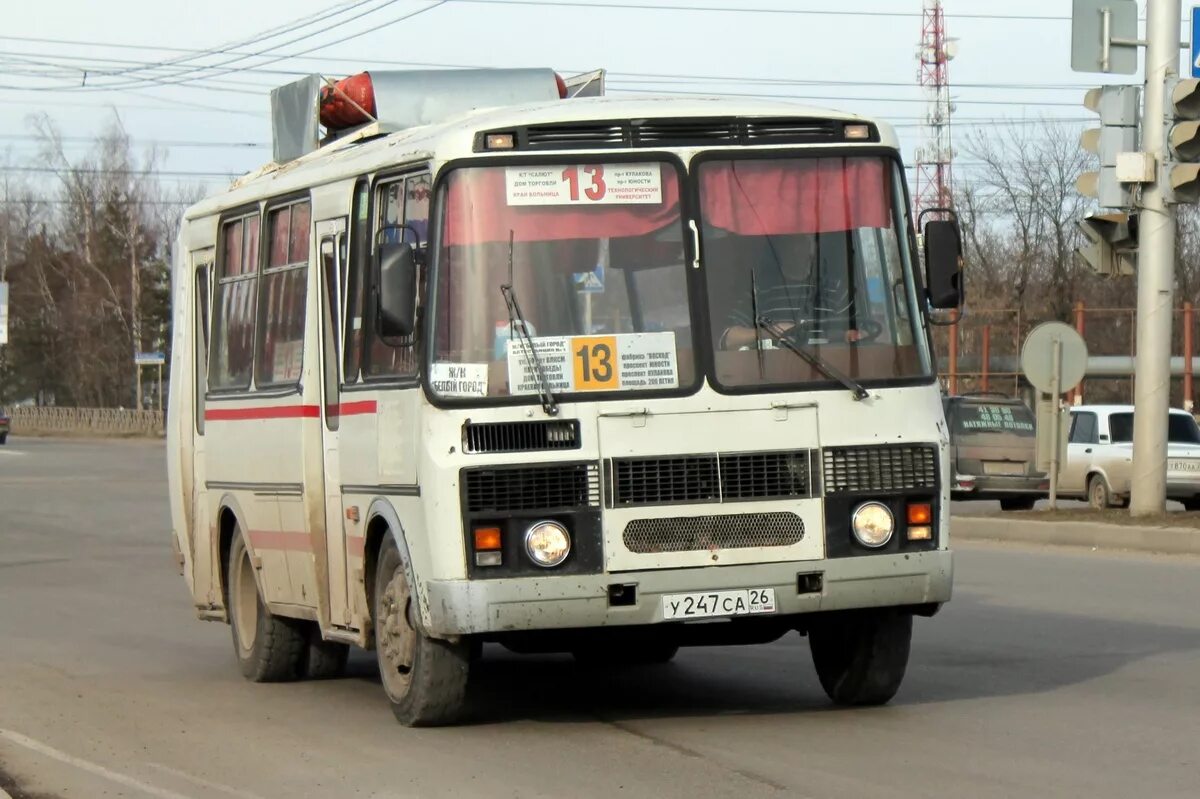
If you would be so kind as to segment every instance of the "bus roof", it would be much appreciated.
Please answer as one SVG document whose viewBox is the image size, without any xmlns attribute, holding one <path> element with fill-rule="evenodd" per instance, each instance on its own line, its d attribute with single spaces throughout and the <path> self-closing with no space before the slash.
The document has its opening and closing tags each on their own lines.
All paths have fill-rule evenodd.
<svg viewBox="0 0 1200 799">
<path fill-rule="evenodd" d="M 508 127 L 593 120 L 654 118 L 755 117 L 789 117 L 857 121 L 876 125 L 881 140 L 871 145 L 898 149 L 898 142 L 891 126 L 860 115 L 777 100 L 722 97 L 649 96 L 630 98 L 612 96 L 561 100 L 475 110 L 445 122 L 370 136 L 349 136 L 285 164 L 270 163 L 235 180 L 228 189 L 198 202 L 186 211 L 185 219 L 201 218 L 264 198 L 278 196 L 420 159 L 449 160 L 478 154 L 473 149 L 476 132 Z M 536 152 L 548 155 L 556 151 L 540 149 Z M 626 148 L 611 148 L 618 153 Z"/>
</svg>

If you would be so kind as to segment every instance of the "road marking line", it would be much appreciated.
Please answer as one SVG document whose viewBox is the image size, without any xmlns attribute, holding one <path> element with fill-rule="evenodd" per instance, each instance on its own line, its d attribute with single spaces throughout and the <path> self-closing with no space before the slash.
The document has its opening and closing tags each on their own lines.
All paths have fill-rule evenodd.
<svg viewBox="0 0 1200 799">
<path fill-rule="evenodd" d="M 206 780 L 195 776 L 187 772 L 158 763 L 150 762 L 147 766 L 190 782 L 200 787 L 225 793 L 245 799 L 266 799 L 257 794 L 219 783 Z"/>
<path fill-rule="evenodd" d="M 116 783 L 162 799 L 193 799 L 186 795 L 163 789 L 89 761 L 68 754 L 19 733 L 0 728 L 0 737 L 37 753 Z"/>
</svg>

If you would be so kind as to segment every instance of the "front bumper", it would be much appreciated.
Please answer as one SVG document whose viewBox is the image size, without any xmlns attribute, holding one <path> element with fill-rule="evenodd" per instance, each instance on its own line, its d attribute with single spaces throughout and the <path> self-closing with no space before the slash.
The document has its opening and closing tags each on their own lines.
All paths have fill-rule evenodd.
<svg viewBox="0 0 1200 799">
<path fill-rule="evenodd" d="M 663 621 L 661 596 L 665 594 L 768 587 L 776 589 L 777 616 L 859 608 L 926 605 L 950 600 L 953 566 L 949 549 L 893 555 L 872 555 L 839 559 L 574 576 L 476 580 L 431 581 L 427 584 L 430 633 L 441 636 L 509 631 L 658 624 Z M 629 606 L 609 606 L 609 584 L 637 585 L 637 603 Z M 820 593 L 798 593 L 798 574 L 822 573 L 824 583 Z"/>
</svg>

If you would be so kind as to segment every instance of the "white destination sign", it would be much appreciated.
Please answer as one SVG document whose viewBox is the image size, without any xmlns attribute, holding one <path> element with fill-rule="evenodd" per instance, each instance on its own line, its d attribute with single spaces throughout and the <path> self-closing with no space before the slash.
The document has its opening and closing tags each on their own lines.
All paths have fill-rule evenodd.
<svg viewBox="0 0 1200 799">
<path fill-rule="evenodd" d="M 662 204 L 663 198 L 661 169 L 658 163 L 612 163 L 602 164 L 511 167 L 505 169 L 506 195 L 507 204 L 511 206 L 556 205 L 639 204 Z"/>
<path fill-rule="evenodd" d="M 431 388 L 438 394 L 448 397 L 482 397 L 488 394 L 488 363 L 463 363 L 435 362 L 432 366 L 430 377 Z"/>
<path fill-rule="evenodd" d="M 555 393 L 566 392 L 650 390 L 676 388 L 679 382 L 674 332 L 669 332 L 631 334 L 532 338 L 533 347 L 544 369 L 550 390 Z M 511 395 L 538 394 L 540 387 L 537 372 L 528 353 L 528 346 L 523 340 L 508 340 L 507 345 L 509 388 Z"/>
</svg>

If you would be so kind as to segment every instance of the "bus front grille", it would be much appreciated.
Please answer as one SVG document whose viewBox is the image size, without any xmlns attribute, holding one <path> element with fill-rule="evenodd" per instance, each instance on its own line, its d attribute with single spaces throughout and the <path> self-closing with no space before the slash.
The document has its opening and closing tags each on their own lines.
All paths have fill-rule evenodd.
<svg viewBox="0 0 1200 799">
<path fill-rule="evenodd" d="M 810 450 L 789 450 L 736 453 L 723 453 L 615 459 L 609 462 L 609 482 L 608 503 L 610 507 L 668 504 L 711 503 L 812 497 L 813 491 Z"/>
<path fill-rule="evenodd" d="M 542 511 L 600 506 L 599 470 L 595 463 L 553 463 L 549 464 L 470 468 L 461 470 L 464 507 L 468 513 L 489 513 L 523 511 Z"/>
<path fill-rule="evenodd" d="M 825 494 L 837 494 L 861 492 L 877 492 L 937 489 L 937 449 L 930 445 L 881 445 L 873 446 L 828 448 L 823 451 Z"/>
<path fill-rule="evenodd" d="M 633 520 L 627 524 L 623 534 L 624 545 L 632 552 L 641 554 L 760 547 L 776 547 L 793 545 L 801 541 L 804 535 L 804 522 L 794 513 L 786 512 L 739 514 Z"/>
<path fill-rule="evenodd" d="M 578 419 L 559 420 L 546 420 L 480 423 L 466 422 L 463 427 L 463 451 L 470 454 L 522 452 L 552 450 L 580 449 L 580 425 Z"/>
</svg>

